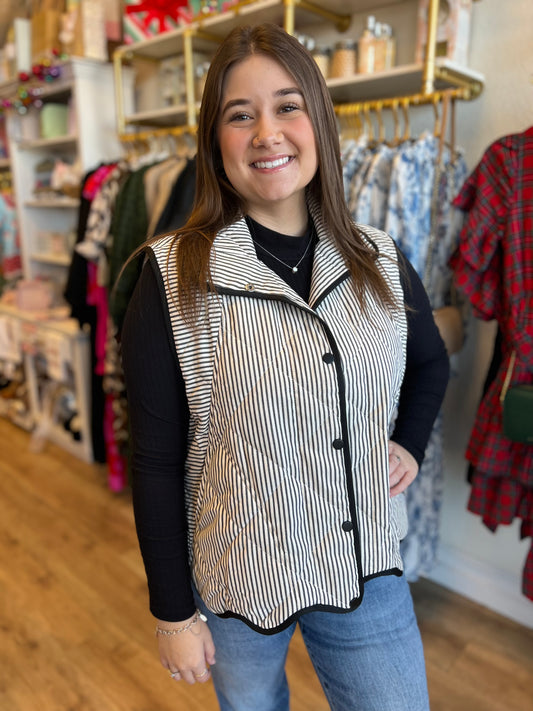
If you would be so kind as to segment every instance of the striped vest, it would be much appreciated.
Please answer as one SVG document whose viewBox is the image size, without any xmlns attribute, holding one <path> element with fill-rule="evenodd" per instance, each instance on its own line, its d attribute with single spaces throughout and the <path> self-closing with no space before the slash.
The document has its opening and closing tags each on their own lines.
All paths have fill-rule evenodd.
<svg viewBox="0 0 533 711">
<path fill-rule="evenodd" d="M 304 610 L 319 609 L 346 611 L 360 604 L 365 577 L 403 570 L 398 541 L 404 534 L 404 496 L 389 499 L 387 438 L 405 369 L 406 320 L 403 308 L 392 316 L 369 297 L 369 320 L 361 314 L 344 261 L 323 229 L 317 210 L 311 210 L 319 238 L 315 252 L 310 296 L 308 304 L 258 259 L 244 219 L 218 233 L 212 249 L 212 272 L 217 294 L 209 294 L 206 317 L 193 328 L 181 319 L 173 299 L 177 281 L 171 237 L 161 238 L 152 249 L 162 277 L 176 347 L 185 383 L 190 413 L 190 425 L 185 483 L 191 565 L 194 582 L 205 604 L 216 614 L 241 617 L 253 628 L 266 633 L 278 631 Z M 404 303 L 393 241 L 384 233 L 364 228 L 380 249 L 379 263 L 400 303 Z"/>
</svg>

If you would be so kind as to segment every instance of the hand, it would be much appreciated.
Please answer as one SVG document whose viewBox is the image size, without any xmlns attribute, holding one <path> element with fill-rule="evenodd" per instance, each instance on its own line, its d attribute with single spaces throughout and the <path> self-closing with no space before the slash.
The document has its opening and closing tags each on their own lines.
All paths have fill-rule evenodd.
<svg viewBox="0 0 533 711">
<path fill-rule="evenodd" d="M 168 669 L 175 681 L 183 680 L 190 684 L 198 682 L 203 683 L 209 680 L 211 676 L 209 668 L 215 663 L 215 648 L 208 625 L 199 617 L 196 622 L 186 631 L 171 635 L 158 635 L 159 653 L 161 662 L 164 668 Z M 178 623 L 171 623 L 163 621 L 157 621 L 158 627 L 165 629 L 182 628 L 195 618 L 193 617 Z"/>
<path fill-rule="evenodd" d="M 409 485 L 413 482 L 417 475 L 419 467 L 413 456 L 404 448 L 400 445 L 392 441 L 389 441 L 388 450 L 389 448 L 389 470 L 390 496 L 393 497 L 406 490 Z"/>
</svg>

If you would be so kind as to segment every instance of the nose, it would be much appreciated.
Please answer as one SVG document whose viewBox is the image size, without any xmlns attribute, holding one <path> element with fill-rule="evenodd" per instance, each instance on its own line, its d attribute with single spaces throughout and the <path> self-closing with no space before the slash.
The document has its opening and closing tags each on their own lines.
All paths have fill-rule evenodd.
<svg viewBox="0 0 533 711">
<path fill-rule="evenodd" d="M 283 133 L 275 126 L 274 122 L 264 119 L 262 119 L 257 126 L 257 132 L 252 141 L 252 146 L 255 148 L 266 148 L 276 144 L 283 140 Z"/>
</svg>

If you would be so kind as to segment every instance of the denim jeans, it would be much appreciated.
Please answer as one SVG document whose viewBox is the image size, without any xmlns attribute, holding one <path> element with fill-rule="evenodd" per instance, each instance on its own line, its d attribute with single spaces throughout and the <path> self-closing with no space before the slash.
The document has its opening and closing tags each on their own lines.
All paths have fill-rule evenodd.
<svg viewBox="0 0 533 711">
<path fill-rule="evenodd" d="M 365 585 L 363 603 L 355 610 L 346 614 L 311 612 L 303 615 L 287 629 L 272 635 L 264 635 L 254 631 L 239 620 L 219 618 L 208 611 L 198 598 L 197 603 L 207 617 L 216 648 L 216 664 L 211 668 L 212 676 L 221 711 L 289 711 L 289 691 L 285 671 L 285 666 L 290 640 L 298 623 L 311 660 L 324 690 L 332 711 L 428 711 L 429 705 L 423 648 L 406 577 L 387 575 L 370 580 Z"/>
</svg>

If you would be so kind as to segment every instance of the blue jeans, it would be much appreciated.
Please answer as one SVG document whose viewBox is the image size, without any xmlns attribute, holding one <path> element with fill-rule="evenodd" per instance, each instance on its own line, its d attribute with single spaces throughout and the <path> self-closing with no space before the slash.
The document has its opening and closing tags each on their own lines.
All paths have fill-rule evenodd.
<svg viewBox="0 0 533 711">
<path fill-rule="evenodd" d="M 406 578 L 387 575 L 370 580 L 365 585 L 363 603 L 355 610 L 346 614 L 311 612 L 303 615 L 288 628 L 277 634 L 263 635 L 252 630 L 240 620 L 219 618 L 208 611 L 198 598 L 197 604 L 207 617 L 216 648 L 216 664 L 211 668 L 212 676 L 221 711 L 289 711 L 289 691 L 285 671 L 285 666 L 290 640 L 298 623 L 311 660 L 324 690 L 332 711 L 429 711 L 429 706 L 423 649 L 409 588 Z"/>
</svg>

